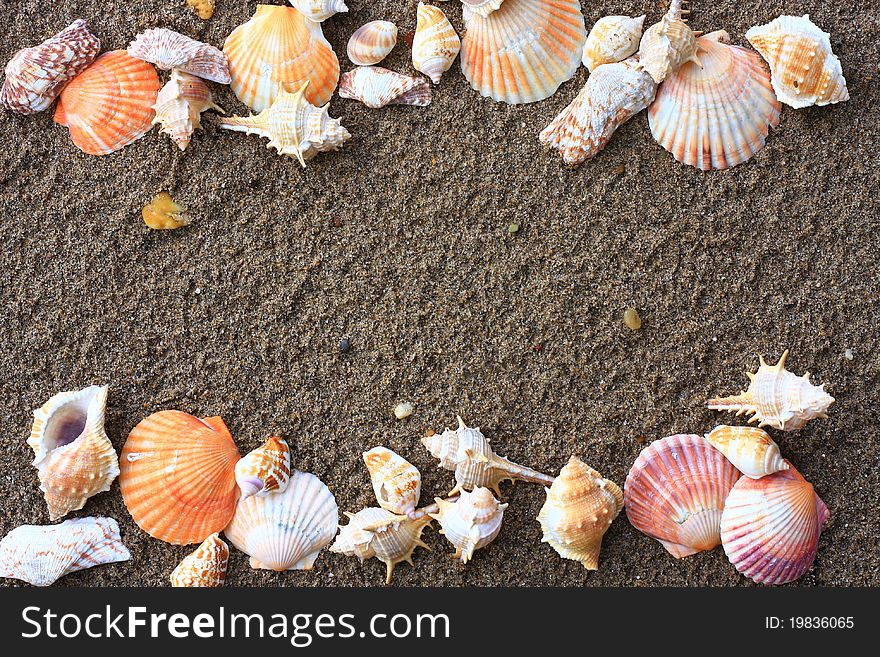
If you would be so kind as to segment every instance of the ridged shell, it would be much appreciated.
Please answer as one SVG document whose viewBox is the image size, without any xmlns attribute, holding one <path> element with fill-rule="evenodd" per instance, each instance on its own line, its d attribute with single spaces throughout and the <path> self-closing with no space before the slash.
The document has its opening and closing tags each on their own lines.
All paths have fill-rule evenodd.
<svg viewBox="0 0 880 657">
<path fill-rule="evenodd" d="M 778 446 L 766 432 L 756 427 L 732 426 L 721 425 L 705 436 L 706 440 L 719 451 L 741 472 L 748 477 L 756 479 L 789 468 L 788 464 L 782 457 Z"/>
<path fill-rule="evenodd" d="M 451 67 L 461 48 L 461 42 L 450 22 L 440 8 L 419 2 L 417 16 L 417 25 L 412 46 L 412 61 L 415 69 L 429 77 L 434 84 L 438 84 L 443 74 Z"/>
<path fill-rule="evenodd" d="M 140 34 L 128 45 L 128 55 L 154 64 L 162 70 L 177 69 L 204 79 L 224 84 L 230 84 L 230 73 L 226 55 L 216 47 L 198 41 L 167 28 L 153 28 Z"/>
<path fill-rule="evenodd" d="M 175 568 L 170 577 L 172 587 L 219 587 L 223 585 L 226 575 L 229 553 L 229 549 L 225 542 L 220 539 L 218 532 L 209 536 L 195 551 L 183 559 L 179 565 Z"/>
<path fill-rule="evenodd" d="M 224 532 L 234 546 L 249 555 L 251 568 L 279 571 L 311 569 L 320 551 L 333 540 L 339 521 L 338 509 L 334 496 L 322 481 L 310 473 L 295 471 L 284 491 L 264 496 L 253 496 L 240 501 L 231 522 Z"/>
<path fill-rule="evenodd" d="M 344 0 L 289 0 L 290 4 L 300 12 L 307 18 L 316 22 L 322 22 L 336 14 L 349 12 Z"/>
<path fill-rule="evenodd" d="M 235 480 L 234 468 L 241 455 L 221 417 L 200 419 L 181 411 L 165 410 L 150 415 L 133 428 L 122 450 L 120 484 L 123 500 L 136 523 L 151 536 L 172 544 L 200 543 L 211 534 L 222 530 L 229 522 L 235 509 L 238 490 Z"/>
<path fill-rule="evenodd" d="M 370 67 L 359 67 L 342 75 L 339 87 L 339 96 L 342 98 L 358 100 L 369 108 L 378 109 L 390 104 L 410 105 L 423 107 L 429 105 L 432 99 L 432 93 L 429 82 L 422 78 L 406 76 L 384 68 L 372 66 Z"/>
<path fill-rule="evenodd" d="M 623 494 L 618 486 L 578 459 L 573 455 L 547 491 L 547 499 L 537 517 L 543 532 L 542 542 L 547 542 L 564 558 L 580 561 L 587 570 L 597 570 L 602 540 L 613 521 L 623 508 Z"/>
<path fill-rule="evenodd" d="M 350 61 L 359 66 L 369 66 L 381 62 L 392 50 L 396 44 L 398 33 L 398 29 L 394 23 L 388 21 L 376 20 L 367 23 L 356 30 L 349 39 L 347 46 L 347 54 Z"/>
<path fill-rule="evenodd" d="M 100 51 L 100 41 L 92 34 L 86 21 L 79 18 L 59 33 L 36 46 L 19 50 L 5 66 L 5 78 L 0 94 L 0 105 L 17 113 L 28 115 L 47 109 L 58 96 L 65 85 L 92 63 Z"/>
<path fill-rule="evenodd" d="M 206 20 L 210 19 L 213 15 L 215 10 L 215 0 L 186 0 L 187 4 L 201 19 Z"/>
<path fill-rule="evenodd" d="M 291 475 L 290 452 L 288 444 L 282 437 L 272 436 L 265 441 L 262 445 L 245 456 L 235 465 L 235 475 L 237 483 L 241 491 L 241 499 L 245 499 L 253 495 L 265 495 L 277 492 L 283 492 L 288 484 Z"/>
<path fill-rule="evenodd" d="M 744 34 L 754 48 L 760 53 L 770 66 L 772 84 L 778 99 L 791 107 L 800 108 L 815 105 L 821 106 L 848 100 L 849 96 L 839 59 L 833 54 L 830 42 L 830 35 L 811 22 L 807 14 L 802 17 L 780 16 L 768 24 L 751 28 Z"/>
<path fill-rule="evenodd" d="M 152 65 L 130 56 L 123 50 L 104 53 L 62 90 L 54 116 L 55 123 L 68 127 L 73 143 L 84 152 L 93 155 L 107 155 L 132 143 L 150 131 L 154 114 L 153 108 L 160 86 L 158 74 Z"/>
<path fill-rule="evenodd" d="M 759 479 L 744 477 L 739 480 L 727 498 L 721 521 L 721 537 L 726 554 L 738 571 L 760 584 L 782 584 L 796 580 L 808 571 L 815 560 L 820 532 L 830 516 L 827 506 L 815 493 L 812 485 L 807 482 L 793 466 L 788 469 Z"/>
<path fill-rule="evenodd" d="M 378 503 L 382 508 L 399 515 L 406 515 L 414 511 L 419 502 L 421 487 L 421 476 L 419 470 L 405 459 L 391 450 L 380 445 L 368 451 L 363 453 L 363 460 L 370 474 L 372 486 Z"/>
<path fill-rule="evenodd" d="M 652 77 L 658 85 L 677 72 L 682 65 L 689 61 L 699 65 L 700 61 L 697 50 L 696 36 L 689 26 L 681 19 L 682 13 L 681 8 L 682 0 L 672 0 L 669 9 L 660 21 L 646 29 L 639 44 L 639 53 L 641 65 Z"/>
<path fill-rule="evenodd" d="M 599 153 L 609 141 L 616 129 L 650 104 L 654 98 L 656 85 L 648 74 L 639 68 L 638 59 L 634 57 L 623 62 L 599 65 L 591 74 L 578 96 L 540 133 L 539 141 L 560 151 L 564 161 L 571 165 L 579 164 Z"/>
<path fill-rule="evenodd" d="M 644 449 L 636 460 L 627 477 L 624 496 L 626 512 L 631 524 L 640 531 L 657 540 L 677 559 L 705 550 L 709 550 L 720 544 L 720 520 L 726 497 L 741 475 L 727 459 L 700 436 L 679 434 L 655 441 Z"/>
<path fill-rule="evenodd" d="M 214 103 L 210 89 L 202 79 L 174 68 L 169 80 L 160 91 L 154 106 L 155 116 L 153 124 L 162 124 L 161 132 L 169 135 L 182 151 L 186 149 L 194 131 L 200 127 L 200 113 L 211 108 L 222 113 L 222 109 Z"/>
<path fill-rule="evenodd" d="M 291 7 L 258 5 L 254 16 L 246 23 L 236 28 L 225 40 L 224 51 L 229 59 L 232 90 L 242 102 L 256 112 L 266 110 L 281 92 L 297 92 L 305 83 L 309 83 L 306 99 L 315 106 L 322 106 L 330 100 L 339 79 L 339 62 L 328 41 L 324 38 L 320 23 L 307 20 L 300 12 Z"/>
<path fill-rule="evenodd" d="M 747 161 L 763 148 L 770 128 L 778 126 L 781 108 L 770 86 L 769 74 L 759 56 L 750 50 L 727 44 L 727 32 L 719 31 L 697 39 L 700 50 L 700 65 L 687 62 L 661 85 L 649 110 L 649 125 L 656 140 L 680 162 L 703 170 L 728 168 Z"/>
<path fill-rule="evenodd" d="M 499 9 L 484 17 L 465 11 L 466 33 L 462 42 L 461 69 L 472 87 L 482 95 L 508 103 L 526 103 L 539 101 L 552 96 L 561 84 L 574 76 L 580 64 L 586 31 L 580 4 L 577 0 L 506 0 Z"/>
<path fill-rule="evenodd" d="M 800 429 L 813 419 L 820 418 L 827 418 L 826 411 L 835 400 L 824 391 L 824 384 L 817 387 L 809 382 L 809 371 L 801 378 L 783 368 L 790 351 L 786 350 L 776 365 L 767 365 L 762 356 L 759 358 L 760 366 L 756 373 L 746 373 L 751 381 L 748 389 L 735 396 L 711 399 L 707 403 L 707 407 L 714 410 L 736 412 L 737 416 L 744 414 L 752 415 L 750 422 L 759 422 L 759 427 L 770 426 L 783 431 L 792 431 Z"/>
<path fill-rule="evenodd" d="M 446 501 L 440 498 L 435 498 L 440 510 L 435 514 L 429 514 L 442 526 L 440 531 L 455 548 L 454 559 L 460 559 L 463 564 L 472 559 L 475 550 L 483 548 L 492 542 L 500 532 L 504 513 L 509 504 L 500 504 L 488 488 L 478 487 L 470 493 L 463 491 L 458 499 L 453 502 Z"/>
<path fill-rule="evenodd" d="M 505 0 L 461 0 L 467 9 L 467 10 L 476 15 L 485 17 L 500 8 L 504 1 Z"/>
<path fill-rule="evenodd" d="M 600 65 L 619 62 L 628 58 L 638 50 L 644 22 L 646 15 L 635 18 L 624 16 L 608 16 L 601 18 L 596 22 L 588 35 L 583 51 L 582 63 L 590 72 Z"/>
<path fill-rule="evenodd" d="M 0 543 L 0 577 L 8 577 L 25 581 L 35 586 L 48 586 L 64 575 L 95 566 L 130 560 L 130 554 L 121 541 L 117 521 L 111 518 L 97 517 L 87 517 L 69 520 L 59 524 L 46 526 L 24 525 L 9 532 Z"/>
</svg>

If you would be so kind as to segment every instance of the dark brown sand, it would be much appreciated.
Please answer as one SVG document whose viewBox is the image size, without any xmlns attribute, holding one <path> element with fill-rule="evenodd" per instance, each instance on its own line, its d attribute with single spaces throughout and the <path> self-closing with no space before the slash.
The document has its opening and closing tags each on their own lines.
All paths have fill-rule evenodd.
<svg viewBox="0 0 880 657">
<path fill-rule="evenodd" d="M 705 173 L 679 164 L 651 139 L 644 113 L 625 125 L 596 159 L 574 170 L 539 145 L 537 133 L 573 98 L 588 76 L 583 69 L 546 102 L 523 106 L 500 105 L 473 93 L 456 65 L 437 88 L 430 108 L 390 107 L 378 111 L 338 98 L 330 107 L 354 136 L 341 152 L 318 156 L 307 168 L 267 152 L 265 140 L 219 130 L 211 113 L 184 155 L 158 130 L 108 158 L 81 154 L 48 112 L 30 118 L 0 112 L 0 236 L 4 281 L 0 290 L 0 531 L 49 520 L 26 442 L 32 411 L 56 391 L 109 382 L 108 431 L 118 449 L 136 422 L 155 410 L 172 408 L 225 418 L 243 453 L 276 431 L 290 438 L 296 466 L 327 481 L 342 510 L 358 511 L 374 501 L 360 452 L 381 443 L 398 451 L 422 470 L 425 502 L 454 484 L 418 442 L 427 429 L 454 425 L 456 413 L 482 428 L 499 454 L 554 474 L 574 452 L 620 485 L 645 442 L 676 432 L 704 433 L 727 418 L 703 408 L 708 396 L 739 391 L 761 353 L 774 360 L 790 347 L 790 369 L 811 372 L 837 399 L 828 420 L 773 436 L 833 511 L 814 567 L 797 585 L 879 585 L 877 496 L 880 484 L 878 293 L 878 171 L 880 3 L 724 0 L 695 6 L 695 29 L 726 28 L 740 45 L 747 28 L 783 13 L 808 14 L 831 35 L 853 98 L 837 106 L 785 112 L 757 158 L 730 171 Z M 606 536 L 598 573 L 560 558 L 544 543 L 535 517 L 545 498 L 540 486 L 505 487 L 509 508 L 501 536 L 465 568 L 447 558 L 451 549 L 435 530 L 425 533 L 431 548 L 395 570 L 393 585 L 491 586 L 496 585 L 748 585 L 718 549 L 677 561 L 620 516 Z M 43 0 L 0 0 L 0 61 L 84 16 L 109 49 L 124 48 L 137 32 L 164 25 L 220 46 L 228 33 L 251 15 L 255 2 L 219 0 L 215 18 L 203 23 L 179 0 L 67 0 L 49 7 Z M 166 585 L 172 569 L 192 548 L 165 545 L 142 532 L 126 513 L 117 484 L 73 514 L 117 517 L 133 560 L 72 574 L 60 585 Z M 385 566 L 324 552 L 311 572 L 274 573 L 249 569 L 246 556 L 233 550 L 228 581 L 234 585 L 381 585 Z M 414 29 L 416 0 L 350 1 L 351 11 L 324 22 L 325 33 L 343 62 L 347 37 L 368 19 L 391 19 L 405 32 Z M 152 232 L 141 222 L 140 209 L 155 192 L 170 189 L 196 220 L 177 232 Z M 650 24 L 663 12 L 654 0 L 604 0 L 585 5 L 588 28 L 600 15 L 647 13 Z M 410 74 L 409 49 L 402 38 L 386 65 Z M 233 113 L 246 112 L 227 87 L 214 89 L 219 103 Z M 633 333 L 621 321 L 626 306 L 638 307 L 645 325 Z M 401 399 L 415 403 L 414 416 L 398 422 L 390 410 Z M 460 5 L 442 5 L 461 33 Z M 341 338 L 352 341 L 349 354 L 338 353 Z"/>
</svg>

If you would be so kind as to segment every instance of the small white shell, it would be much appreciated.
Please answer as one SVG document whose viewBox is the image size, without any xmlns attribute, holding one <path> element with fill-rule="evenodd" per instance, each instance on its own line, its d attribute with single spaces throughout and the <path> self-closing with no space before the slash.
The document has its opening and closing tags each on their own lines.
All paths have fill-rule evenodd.
<svg viewBox="0 0 880 657">
<path fill-rule="evenodd" d="M 500 8 L 504 1 L 505 0 L 461 0 L 465 6 L 463 9 L 481 17 L 485 17 Z"/>
<path fill-rule="evenodd" d="M 638 50 L 644 21 L 647 16 L 643 15 L 636 18 L 625 16 L 608 16 L 601 18 L 596 22 L 588 35 L 583 52 L 582 63 L 590 71 L 603 64 L 620 62 L 628 58 Z"/>
<path fill-rule="evenodd" d="M 755 479 L 783 470 L 789 469 L 789 465 L 782 457 L 778 446 L 765 431 L 756 427 L 722 425 L 717 427 L 705 437 L 708 442 L 719 451 L 741 472 L 748 477 Z"/>
<path fill-rule="evenodd" d="M 460 559 L 464 564 L 472 559 L 475 550 L 483 548 L 492 542 L 500 532 L 504 513 L 509 504 L 500 504 L 488 488 L 478 487 L 470 493 L 464 490 L 456 501 L 451 502 L 436 498 L 439 511 L 435 514 L 429 514 L 442 525 L 440 531 L 455 548 L 454 559 Z"/>
<path fill-rule="evenodd" d="M 379 505 L 383 508 L 395 514 L 406 515 L 414 511 L 419 501 L 421 488 L 421 476 L 419 470 L 405 459 L 394 452 L 382 446 L 378 446 L 368 451 L 363 453 L 363 459 L 371 477 L 372 486 Z"/>
<path fill-rule="evenodd" d="M 429 77 L 435 85 L 439 82 L 442 75 L 451 67 L 461 48 L 461 42 L 450 22 L 440 8 L 420 2 L 418 6 L 417 25 L 412 47 L 412 61 L 415 68 Z"/>
<path fill-rule="evenodd" d="M 349 40 L 347 47 L 347 54 L 350 61 L 359 66 L 369 66 L 381 62 L 393 49 L 397 41 L 398 29 L 394 23 L 387 21 L 376 20 L 367 23 L 356 30 Z"/>
<path fill-rule="evenodd" d="M 278 492 L 283 492 L 288 484 L 291 475 L 290 454 L 289 446 L 283 438 L 276 436 L 272 436 L 259 447 L 248 454 L 237 463 L 235 469 L 236 481 L 241 491 L 241 498 L 245 499 L 253 495 L 266 495 Z"/>
<path fill-rule="evenodd" d="M 672 0 L 669 9 L 659 22 L 649 27 L 644 33 L 640 42 L 639 51 L 641 65 L 652 77 L 658 85 L 677 72 L 684 63 L 689 61 L 699 64 L 695 32 L 682 20 L 681 0 Z"/>
<path fill-rule="evenodd" d="M 384 68 L 373 66 L 369 67 L 359 67 L 342 75 L 339 86 L 339 97 L 357 100 L 374 110 L 390 104 L 425 106 L 430 104 L 432 97 L 430 85 L 425 79 L 402 75 Z"/>
<path fill-rule="evenodd" d="M 322 22 L 336 14 L 349 12 L 344 0 L 289 0 L 290 4 L 298 10 L 307 18 L 316 22 Z"/>
<path fill-rule="evenodd" d="M 169 81 L 160 91 L 154 106 L 155 116 L 152 123 L 162 125 L 161 132 L 169 135 L 182 151 L 186 149 L 195 130 L 200 127 L 200 116 L 202 112 L 211 109 L 223 112 L 221 108 L 213 102 L 212 95 L 206 83 L 198 77 L 173 68 Z"/>
</svg>

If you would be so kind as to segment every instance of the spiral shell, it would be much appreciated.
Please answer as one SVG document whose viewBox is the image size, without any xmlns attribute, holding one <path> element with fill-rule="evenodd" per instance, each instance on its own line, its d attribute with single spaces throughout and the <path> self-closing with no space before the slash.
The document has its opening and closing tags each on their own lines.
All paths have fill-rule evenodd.
<svg viewBox="0 0 880 657">
<path fill-rule="evenodd" d="M 461 48 L 461 43 L 457 34 L 448 19 L 440 8 L 420 2 L 418 6 L 417 25 L 412 46 L 412 61 L 415 68 L 429 77 L 434 84 L 438 84 L 443 74 L 451 67 Z"/>
<path fill-rule="evenodd" d="M 128 45 L 128 55 L 154 64 L 162 70 L 177 69 L 204 79 L 223 84 L 230 84 L 229 65 L 225 54 L 216 47 L 195 40 L 167 28 L 153 28 L 140 34 Z"/>
<path fill-rule="evenodd" d="M 342 75 L 339 87 L 339 94 L 341 98 L 354 99 L 373 109 L 378 109 L 390 104 L 425 106 L 430 104 L 432 97 L 430 85 L 425 79 L 402 75 L 384 68 L 372 66 L 370 67 L 359 67 Z"/>
<path fill-rule="evenodd" d="M 473 14 L 485 17 L 500 8 L 504 1 L 505 0 L 461 0 L 466 10 Z"/>
<path fill-rule="evenodd" d="M 290 4 L 294 7 L 308 19 L 315 22 L 322 22 L 336 14 L 349 12 L 344 0 L 289 0 Z"/>
<path fill-rule="evenodd" d="M 290 455 L 289 446 L 283 438 L 276 436 L 271 436 L 258 448 L 252 451 L 244 457 L 236 464 L 235 473 L 236 481 L 241 491 L 241 499 L 245 499 L 253 495 L 266 495 L 275 492 L 283 492 L 287 485 L 291 474 Z"/>
<path fill-rule="evenodd" d="M 195 130 L 200 127 L 200 117 L 202 112 L 211 109 L 223 112 L 221 108 L 213 102 L 212 95 L 206 83 L 197 77 L 174 68 L 169 80 L 160 91 L 154 106 L 155 116 L 153 124 L 162 124 L 161 132 L 169 135 L 182 151 L 186 149 Z"/>
<path fill-rule="evenodd" d="M 387 21 L 375 20 L 367 23 L 356 30 L 349 39 L 347 47 L 347 54 L 350 61 L 359 66 L 369 66 L 381 62 L 392 50 L 396 44 L 398 33 L 398 29 L 394 23 Z"/>
<path fill-rule="evenodd" d="M 183 559 L 179 565 L 175 568 L 170 577 L 172 587 L 219 587 L 223 585 L 226 575 L 229 553 L 229 549 L 225 542 L 220 539 L 218 532 L 209 536 L 195 551 Z"/>
<path fill-rule="evenodd" d="M 705 436 L 706 440 L 717 449 L 739 470 L 748 477 L 756 479 L 789 468 L 788 463 L 782 458 L 778 445 L 772 440 L 768 434 L 759 428 L 738 426 L 719 426 Z"/>
<path fill-rule="evenodd" d="M 658 85 L 677 72 L 682 65 L 689 61 L 699 65 L 700 61 L 697 50 L 696 35 L 682 19 L 681 0 L 672 0 L 668 11 L 659 22 L 651 26 L 644 32 L 639 45 L 639 54 L 642 67 L 651 75 Z"/>
<path fill-rule="evenodd" d="M 463 564 L 471 560 L 475 551 L 488 545 L 496 538 L 501 529 L 504 511 L 509 505 L 499 503 L 488 488 L 478 487 L 470 493 L 463 491 L 458 499 L 452 502 L 438 498 L 434 498 L 439 508 L 438 512 L 429 515 L 441 525 L 440 531 L 455 548 L 454 559 L 460 559 Z"/>
<path fill-rule="evenodd" d="M 605 64 L 620 62 L 627 59 L 638 50 L 644 21 L 647 16 L 643 15 L 636 18 L 625 16 L 608 16 L 601 18 L 596 22 L 588 35 L 583 51 L 582 63 L 591 72 L 599 66 Z"/>
<path fill-rule="evenodd" d="M 368 451 L 363 453 L 363 460 L 370 474 L 372 486 L 379 505 L 384 509 L 399 515 L 407 515 L 415 510 L 419 500 L 421 488 L 421 476 L 418 469 L 396 453 L 382 446 L 378 446 Z"/>
</svg>

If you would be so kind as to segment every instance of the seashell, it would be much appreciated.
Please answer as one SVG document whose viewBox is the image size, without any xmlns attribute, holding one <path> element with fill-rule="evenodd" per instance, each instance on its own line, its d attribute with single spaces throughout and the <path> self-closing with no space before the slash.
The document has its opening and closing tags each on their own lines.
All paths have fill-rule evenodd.
<svg viewBox="0 0 880 657">
<path fill-rule="evenodd" d="M 571 165 L 579 164 L 599 153 L 609 141 L 617 128 L 652 103 L 657 86 L 648 74 L 639 68 L 638 59 L 634 57 L 620 63 L 604 64 L 594 69 L 578 96 L 539 134 L 539 141 L 559 150 L 565 162 Z"/>
<path fill-rule="evenodd" d="M 658 85 L 677 72 L 682 65 L 689 61 L 699 65 L 700 61 L 697 52 L 696 35 L 682 19 L 682 0 L 672 0 L 669 9 L 659 22 L 649 27 L 642 36 L 639 47 L 640 62 L 644 70 L 650 74 Z"/>
<path fill-rule="evenodd" d="M 497 536 L 501 529 L 504 511 L 509 505 L 499 503 L 488 489 L 483 487 L 476 487 L 471 494 L 464 490 L 456 501 L 451 502 L 436 498 L 439 509 L 436 514 L 429 514 L 433 519 L 437 520 L 441 527 L 440 533 L 456 548 L 453 558 L 458 559 L 465 563 L 472 559 L 474 551 L 490 544 Z"/>
<path fill-rule="evenodd" d="M 138 35 L 128 46 L 128 55 L 154 64 L 162 70 L 177 69 L 204 79 L 223 84 L 230 84 L 230 71 L 226 55 L 216 47 L 198 41 L 166 28 L 152 28 Z"/>
<path fill-rule="evenodd" d="M 394 23 L 388 21 L 376 20 L 367 23 L 356 30 L 349 39 L 347 47 L 347 54 L 350 61 L 359 66 L 369 66 L 380 62 L 390 53 L 396 44 L 398 33 L 398 29 Z"/>
<path fill-rule="evenodd" d="M 759 427 L 768 426 L 784 431 L 792 431 L 800 429 L 813 419 L 820 418 L 827 418 L 826 410 L 836 400 L 825 392 L 823 384 L 817 387 L 809 382 L 809 371 L 801 378 L 783 368 L 790 351 L 786 350 L 776 365 L 769 365 L 759 356 L 760 366 L 756 373 L 746 373 L 751 381 L 748 389 L 735 396 L 711 399 L 707 403 L 708 409 L 735 412 L 737 416 L 746 413 L 752 415 L 749 422 L 759 422 Z"/>
<path fill-rule="evenodd" d="M 173 230 L 190 224 L 192 220 L 186 213 L 184 208 L 175 202 L 169 192 L 165 191 L 157 193 L 148 204 L 142 208 L 142 217 L 145 223 L 149 228 L 159 230 Z"/>
<path fill-rule="evenodd" d="M 504 1 L 505 0 L 461 0 L 463 4 L 471 13 L 484 17 L 485 17 L 500 8 Z"/>
<path fill-rule="evenodd" d="M 476 487 L 488 487 L 500 495 L 499 484 L 505 480 L 521 480 L 550 486 L 553 481 L 552 477 L 512 462 L 505 458 L 495 455 L 489 444 L 489 440 L 480 432 L 479 428 L 468 428 L 458 416 L 459 428 L 453 431 L 447 428 L 442 434 L 434 434 L 421 439 L 422 443 L 434 457 L 439 459 L 442 468 L 455 472 L 456 485 L 449 494 L 451 496 L 464 490 L 472 490 Z"/>
<path fill-rule="evenodd" d="M 336 14 L 348 12 L 348 8 L 343 0 L 289 0 L 290 4 L 308 19 L 315 22 L 322 22 Z"/>
<path fill-rule="evenodd" d="M 649 125 L 656 140 L 680 162 L 703 170 L 728 168 L 747 161 L 763 148 L 770 128 L 779 125 L 780 106 L 773 93 L 766 68 L 756 53 L 737 46 L 728 45 L 727 32 L 717 31 L 696 40 L 700 50 L 700 66 L 688 61 L 658 89 L 656 99 L 649 109 Z"/>
<path fill-rule="evenodd" d="M 709 550 L 720 544 L 720 520 L 726 497 L 740 476 L 739 472 L 727 459 L 700 436 L 680 434 L 654 441 L 642 451 L 632 467 L 625 482 L 624 499 L 627 516 L 633 526 L 646 535 L 656 539 L 676 558 L 682 558 L 704 550 Z"/>
<path fill-rule="evenodd" d="M 58 96 L 67 83 L 90 65 L 100 51 L 101 44 L 97 37 L 92 34 L 86 21 L 80 18 L 59 33 L 36 46 L 19 50 L 6 65 L 4 82 L 0 94 L 0 106 L 21 114 L 28 115 L 47 109 Z"/>
<path fill-rule="evenodd" d="M 830 35 L 811 22 L 808 15 L 801 17 L 781 16 L 767 24 L 750 28 L 744 36 L 769 64 L 771 72 L 771 83 L 778 99 L 791 107 L 801 108 L 813 105 L 823 106 L 848 100 L 849 95 L 839 59 L 833 54 L 830 42 Z"/>
<path fill-rule="evenodd" d="M 512 104 L 540 101 L 553 95 L 560 85 L 574 76 L 580 64 L 586 31 L 579 0 L 506 0 L 500 8 L 485 17 L 469 12 L 466 6 L 464 13 L 466 32 L 462 42 L 461 68 L 467 80 L 481 95 Z"/>
<path fill-rule="evenodd" d="M 0 542 L 0 576 L 22 580 L 36 586 L 48 586 L 64 575 L 95 566 L 130 560 L 130 554 L 121 541 L 118 524 L 115 519 L 102 517 L 88 517 L 68 520 L 56 525 L 41 526 L 25 525 L 10 531 Z"/>
<path fill-rule="evenodd" d="M 107 396 L 107 386 L 90 386 L 81 390 L 55 394 L 40 408 L 34 411 L 34 421 L 28 443 L 36 454 L 33 464 L 37 470 L 51 520 L 57 520 L 71 511 L 81 509 L 89 498 L 98 493 L 107 491 L 120 472 L 117 455 L 104 430 L 105 409 Z"/>
<path fill-rule="evenodd" d="M 215 9 L 215 0 L 186 0 L 187 5 L 191 8 L 194 13 L 204 20 L 208 20 L 213 16 Z"/>
<path fill-rule="evenodd" d="M 407 515 L 415 511 L 420 496 L 421 486 L 421 476 L 418 469 L 396 453 L 382 446 L 378 446 L 368 451 L 363 453 L 363 459 L 370 474 L 372 486 L 379 505 L 384 509 L 399 515 Z"/>
<path fill-rule="evenodd" d="M 389 104 L 411 105 L 423 107 L 430 104 L 432 97 L 430 84 L 422 78 L 406 76 L 380 67 L 359 67 L 342 75 L 339 87 L 339 97 L 358 100 L 368 107 L 377 109 Z"/>
<path fill-rule="evenodd" d="M 789 468 L 758 479 L 742 477 L 733 488 L 727 498 L 721 521 L 721 536 L 724 549 L 729 559 L 739 572 L 760 584 L 782 584 L 796 580 L 808 571 L 815 560 L 820 532 L 830 517 L 828 508 L 798 471 L 788 463 Z"/>
<path fill-rule="evenodd" d="M 183 559 L 179 565 L 175 568 L 170 577 L 172 587 L 219 587 L 223 585 L 226 575 L 229 553 L 229 549 L 226 543 L 220 539 L 218 532 L 209 536 L 195 551 Z"/>
<path fill-rule="evenodd" d="M 705 436 L 706 440 L 719 451 L 741 472 L 748 477 L 757 479 L 775 472 L 788 469 L 789 465 L 782 457 L 778 446 L 767 433 L 758 427 L 728 426 L 722 426 L 717 427 Z"/>
<path fill-rule="evenodd" d="M 68 128 L 73 143 L 84 152 L 93 155 L 106 155 L 127 146 L 146 134 L 152 126 L 153 108 L 160 86 L 158 74 L 152 65 L 129 56 L 125 51 L 119 50 L 102 54 L 62 90 L 54 116 L 55 122 Z"/>
<path fill-rule="evenodd" d="M 228 524 L 233 515 L 238 494 L 234 470 L 240 455 L 224 422 L 219 416 L 200 419 L 181 411 L 167 410 L 151 414 L 133 428 L 122 450 L 121 461 L 120 487 L 125 504 L 137 525 L 153 537 L 172 544 L 188 544 L 201 542 L 213 533 L 220 531 Z"/>
<path fill-rule="evenodd" d="M 279 154 L 294 157 L 305 167 L 305 161 L 312 158 L 320 152 L 338 150 L 351 135 L 341 124 L 339 119 L 334 119 L 329 116 L 329 105 L 319 108 L 309 103 L 304 94 L 309 84 L 307 81 L 296 93 L 282 92 L 278 94 L 270 107 L 256 115 L 245 117 L 235 116 L 221 121 L 220 128 L 261 136 L 270 140 L 267 146 L 275 149 Z"/>
<path fill-rule="evenodd" d="M 420 2 L 418 6 L 417 25 L 412 46 L 412 61 L 416 70 L 428 76 L 434 84 L 438 84 L 443 74 L 451 67 L 461 48 L 461 42 L 450 22 L 440 8 Z"/>
<path fill-rule="evenodd" d="M 252 451 L 240 460 L 235 467 L 235 475 L 237 483 L 241 491 L 241 499 L 245 499 L 253 495 L 265 495 L 276 492 L 280 493 L 284 491 L 289 481 L 291 473 L 290 452 L 287 442 L 281 437 L 271 436 L 258 448 Z"/>
<path fill-rule="evenodd" d="M 349 556 L 356 556 L 362 561 L 374 557 L 386 564 L 386 584 L 390 583 L 395 566 L 404 560 L 413 566 L 412 555 L 417 546 L 431 550 L 420 538 L 425 527 L 433 521 L 429 514 L 413 519 L 397 515 L 381 508 L 367 508 L 355 514 L 346 513 L 350 523 L 343 527 L 329 551 Z"/>
<path fill-rule="evenodd" d="M 294 471 L 286 488 L 273 494 L 263 496 L 255 495 L 241 500 L 238 504 L 231 522 L 224 532 L 234 546 L 249 555 L 251 568 L 279 571 L 311 569 L 320 551 L 333 540 L 338 524 L 338 509 L 334 496 L 323 482 L 311 473 Z"/>
<path fill-rule="evenodd" d="M 564 558 L 580 561 L 587 570 L 597 570 L 603 536 L 623 508 L 623 493 L 616 484 L 601 475 L 573 455 L 547 491 L 547 499 L 537 517 L 543 532 L 542 542 L 548 543 Z"/>
<path fill-rule="evenodd" d="M 195 129 L 199 128 L 201 112 L 212 109 L 222 113 L 223 109 L 214 103 L 211 93 L 206 83 L 198 77 L 173 68 L 169 81 L 160 91 L 154 106 L 155 116 L 153 124 L 162 124 L 161 132 L 168 134 L 181 150 L 185 150 Z"/>
<path fill-rule="evenodd" d="M 597 67 L 603 64 L 622 62 L 634 54 L 638 50 L 644 22 L 646 15 L 635 18 L 624 16 L 607 16 L 599 19 L 594 25 L 587 37 L 582 56 L 582 63 L 591 72 Z"/>
<path fill-rule="evenodd" d="M 339 62 L 329 42 L 324 38 L 320 23 L 308 20 L 294 8 L 268 5 L 258 5 L 254 16 L 246 23 L 236 28 L 225 40 L 224 51 L 229 58 L 232 90 L 242 102 L 257 113 L 267 109 L 281 92 L 297 92 L 306 82 L 310 82 L 306 99 L 315 106 L 322 106 L 330 100 L 339 79 Z"/>
</svg>

